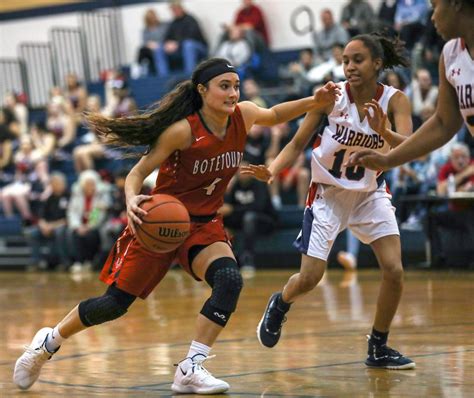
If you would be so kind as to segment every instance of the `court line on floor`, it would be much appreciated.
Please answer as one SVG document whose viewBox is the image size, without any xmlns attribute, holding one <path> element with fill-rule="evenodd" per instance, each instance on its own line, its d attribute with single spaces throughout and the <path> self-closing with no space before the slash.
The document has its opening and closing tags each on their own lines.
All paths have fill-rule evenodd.
<svg viewBox="0 0 474 398">
<path fill-rule="evenodd" d="M 110 386 L 101 386 L 90 384 L 83 384 L 63 383 L 47 380 L 40 379 L 39 383 L 64 387 L 83 388 L 108 390 L 143 391 L 169 391 L 169 387 L 165 389 L 165 386 L 170 386 L 171 382 L 124 387 Z M 262 371 L 256 371 L 225 375 L 219 375 L 220 378 L 227 379 L 249 376 L 259 376 L 284 372 L 300 372 L 309 370 L 320 369 L 343 366 L 361 365 L 362 361 L 358 361 L 342 362 L 300 367 L 277 369 L 270 369 Z M 474 352 L 474 349 L 469 349 L 465 350 L 436 352 L 423 354 L 413 355 L 410 357 L 417 358 L 430 357 L 444 355 L 449 355 L 463 353 Z M 272 396 L 279 396 L 283 397 L 288 396 L 299 398 L 308 397 L 305 395 L 283 394 L 277 395 L 272 393 Z M 230 394 L 256 396 L 262 393 L 252 393 L 248 392 L 244 393 L 234 391 Z"/>
<path fill-rule="evenodd" d="M 85 353 L 60 356 L 56 355 L 53 360 L 54 362 L 85 357 L 92 355 L 108 355 L 116 353 L 154 349 L 159 345 L 165 345 L 169 348 L 184 346 L 188 346 L 189 342 L 168 343 L 158 342 L 156 344 L 144 346 L 129 348 L 114 349 L 105 351 L 94 351 Z M 286 340 L 304 337 L 333 336 L 341 336 L 357 334 L 366 334 L 367 330 L 365 328 L 361 330 L 357 329 L 350 329 L 334 331 L 314 332 L 291 333 L 283 335 Z M 440 324 L 425 326 L 423 334 L 431 334 L 427 332 L 427 328 L 441 328 L 463 326 L 470 326 L 474 325 L 474 322 L 458 322 L 460 323 Z M 220 340 L 216 342 L 216 346 L 222 344 L 239 343 L 249 341 L 256 341 L 255 337 L 243 337 L 241 338 Z M 407 326 L 394 329 L 400 332 L 396 336 L 401 336 L 404 334 L 411 334 L 413 333 L 420 334 L 420 332 L 416 330 L 412 331 L 409 329 L 418 329 L 420 326 Z M 12 365 L 12 361 L 0 361 L 0 366 Z"/>
</svg>

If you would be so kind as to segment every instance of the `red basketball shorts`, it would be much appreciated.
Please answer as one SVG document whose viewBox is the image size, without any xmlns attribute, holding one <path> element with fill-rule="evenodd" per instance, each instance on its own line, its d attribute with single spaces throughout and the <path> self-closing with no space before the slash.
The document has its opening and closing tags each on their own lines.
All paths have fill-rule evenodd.
<svg viewBox="0 0 474 398">
<path fill-rule="evenodd" d="M 171 266 L 177 263 L 197 280 L 199 280 L 193 273 L 189 262 L 188 251 L 194 246 L 201 245 L 206 246 L 219 241 L 229 242 L 228 238 L 224 229 L 222 217 L 217 216 L 207 223 L 191 223 L 190 234 L 181 246 L 172 252 L 164 253 L 154 253 L 142 247 L 127 226 L 111 250 L 100 274 L 100 280 L 109 285 L 114 283 L 119 288 L 142 299 L 146 298 L 165 276 Z"/>
</svg>

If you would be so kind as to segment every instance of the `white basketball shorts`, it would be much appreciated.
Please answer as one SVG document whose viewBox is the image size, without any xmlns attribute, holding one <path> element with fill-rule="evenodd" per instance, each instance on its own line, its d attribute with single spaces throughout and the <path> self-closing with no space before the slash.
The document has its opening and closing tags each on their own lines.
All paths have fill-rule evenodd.
<svg viewBox="0 0 474 398">
<path fill-rule="evenodd" d="M 335 240 L 339 233 L 348 227 L 358 239 L 365 244 L 369 244 L 382 237 L 393 235 L 400 235 L 395 215 L 395 210 L 391 202 L 391 196 L 387 190 L 384 181 L 377 190 L 370 192 L 353 191 L 319 183 L 313 190 L 314 200 L 306 208 L 304 213 L 302 229 L 293 244 L 301 253 L 326 261 Z"/>
</svg>

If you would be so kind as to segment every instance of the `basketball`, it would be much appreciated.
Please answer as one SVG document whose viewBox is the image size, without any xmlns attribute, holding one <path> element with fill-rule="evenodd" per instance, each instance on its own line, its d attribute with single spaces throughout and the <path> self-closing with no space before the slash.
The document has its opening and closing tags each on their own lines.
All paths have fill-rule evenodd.
<svg viewBox="0 0 474 398">
<path fill-rule="evenodd" d="M 136 226 L 136 235 L 138 240 L 142 246 L 151 251 L 159 253 L 164 253 L 172 251 L 181 245 L 189 234 L 190 228 L 190 219 L 188 211 L 181 201 L 172 196 L 164 194 L 155 194 L 152 198 L 141 205 L 141 208 L 148 212 L 146 216 L 142 218 L 143 223 Z"/>
</svg>

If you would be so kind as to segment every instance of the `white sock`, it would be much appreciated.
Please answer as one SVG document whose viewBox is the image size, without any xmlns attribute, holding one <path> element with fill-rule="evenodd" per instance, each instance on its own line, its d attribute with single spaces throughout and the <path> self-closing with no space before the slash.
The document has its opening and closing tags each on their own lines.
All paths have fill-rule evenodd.
<svg viewBox="0 0 474 398">
<path fill-rule="evenodd" d="M 206 357 L 208 356 L 211 350 L 211 347 L 193 340 L 191 344 L 187 355 L 186 358 L 191 358 L 196 355 L 200 354 Z M 187 371 L 188 368 L 192 366 L 192 361 L 188 360 L 182 362 L 182 365 L 180 365 L 183 370 L 183 371 Z"/>
<path fill-rule="evenodd" d="M 50 334 L 48 334 L 45 344 L 45 348 L 51 353 L 53 353 L 60 347 L 62 343 L 65 338 L 60 335 L 59 330 L 57 325 Z"/>
</svg>

